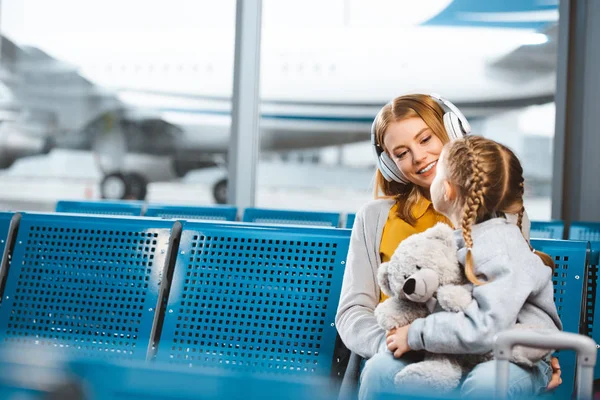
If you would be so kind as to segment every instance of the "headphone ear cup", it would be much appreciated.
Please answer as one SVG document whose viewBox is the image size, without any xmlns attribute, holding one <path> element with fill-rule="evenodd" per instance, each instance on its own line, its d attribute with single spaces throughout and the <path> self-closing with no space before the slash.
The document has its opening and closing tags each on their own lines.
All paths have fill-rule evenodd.
<svg viewBox="0 0 600 400">
<path fill-rule="evenodd" d="M 450 111 L 444 114 L 443 119 L 444 125 L 450 140 L 455 140 L 463 137 L 464 135 L 463 129 L 462 129 L 459 118 L 452 112 Z"/>
<path fill-rule="evenodd" d="M 393 180 L 391 176 L 389 175 L 387 167 L 385 166 L 383 160 L 382 162 L 381 157 L 378 157 L 377 160 L 378 168 L 380 172 L 385 179 L 385 180 L 389 182 Z"/>
<path fill-rule="evenodd" d="M 471 127 L 469 122 L 460 109 L 451 102 L 443 98 L 437 94 L 431 94 L 430 96 L 441 106 L 445 114 L 451 114 L 448 118 L 459 120 L 457 124 L 453 124 L 453 126 L 458 126 L 458 129 L 453 129 L 456 134 L 456 138 L 462 137 L 471 133 Z"/>
<path fill-rule="evenodd" d="M 396 165 L 384 151 L 380 156 L 380 169 L 384 177 L 389 181 L 394 181 L 400 183 L 406 184 L 409 182 L 405 178 L 401 171 L 400 171 Z"/>
</svg>

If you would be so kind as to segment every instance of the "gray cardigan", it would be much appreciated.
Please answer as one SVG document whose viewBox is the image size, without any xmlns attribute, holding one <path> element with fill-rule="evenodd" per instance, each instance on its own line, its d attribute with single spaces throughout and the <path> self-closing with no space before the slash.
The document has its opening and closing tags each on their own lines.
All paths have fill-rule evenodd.
<svg viewBox="0 0 600 400">
<path fill-rule="evenodd" d="M 380 300 L 380 290 L 377 280 L 377 271 L 381 262 L 380 253 L 380 246 L 383 229 L 386 223 L 390 209 L 395 202 L 391 199 L 379 199 L 367 203 L 357 212 L 352 232 L 343 282 L 335 323 L 341 338 L 346 346 L 352 351 L 365 358 L 369 358 L 376 354 L 380 349 L 385 349 L 385 332 L 379 327 L 373 313 Z M 524 231 L 527 237 L 529 233 L 529 221 L 525 215 L 523 223 Z"/>
</svg>

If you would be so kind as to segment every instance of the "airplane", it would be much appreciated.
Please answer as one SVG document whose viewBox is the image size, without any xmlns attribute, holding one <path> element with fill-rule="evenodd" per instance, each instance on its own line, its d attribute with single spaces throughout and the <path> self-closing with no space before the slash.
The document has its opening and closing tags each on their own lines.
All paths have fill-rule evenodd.
<svg viewBox="0 0 600 400">
<path fill-rule="evenodd" d="M 82 32 L 78 40 L 62 47 L 19 45 L 6 35 L 2 37 L 0 78 L 11 98 L 11 108 L 20 103 L 23 111 L 20 118 L 6 118 L 6 127 L 14 137 L 31 138 L 4 142 L 0 165 L 5 168 L 20 157 L 61 148 L 92 151 L 104 175 L 100 187 L 103 198 L 145 199 L 148 183 L 181 177 L 193 170 L 223 165 L 226 161 L 229 139 L 233 66 L 232 30 L 214 30 L 177 36 L 168 32 L 159 32 L 146 38 L 148 43 L 169 43 L 158 52 L 144 47 L 133 37 Z M 534 17 L 534 25 L 489 28 L 496 20 L 461 28 L 453 15 L 461 15 L 461 0 L 457 0 L 423 25 L 402 27 L 390 26 L 362 29 L 342 26 L 307 29 L 264 28 L 261 49 L 261 129 L 261 151 L 282 151 L 323 147 L 366 141 L 372 120 L 381 106 L 398 94 L 413 92 L 436 92 L 453 101 L 470 120 L 481 119 L 503 111 L 553 101 L 555 88 L 554 63 L 557 31 L 552 15 L 543 25 Z M 226 178 L 214 183 L 213 194 L 217 203 L 226 202 Z M 46 127 L 46 133 L 31 133 L 32 126 Z M 535 68 L 526 68 L 520 60 L 527 60 Z M 543 39 L 535 45 L 523 40 L 538 39 Z M 457 43 L 468 43 L 463 53 Z M 448 27 L 443 18 L 455 19 Z"/>
</svg>

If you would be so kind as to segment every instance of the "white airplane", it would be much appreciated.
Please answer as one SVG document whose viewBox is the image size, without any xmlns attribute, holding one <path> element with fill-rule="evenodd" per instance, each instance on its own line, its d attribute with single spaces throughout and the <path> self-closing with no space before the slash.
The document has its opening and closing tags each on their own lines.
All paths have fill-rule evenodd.
<svg viewBox="0 0 600 400">
<path fill-rule="evenodd" d="M 16 46 L 6 39 L 2 43 L 3 81 L 25 109 L 56 115 L 54 132 L 44 140 L 36 142 L 34 152 L 59 147 L 94 151 L 105 174 L 100 188 L 104 196 L 114 198 L 144 198 L 147 183 L 183 176 L 191 170 L 215 165 L 228 154 L 233 66 L 233 30 L 200 30 L 192 32 L 169 32 L 145 33 L 144 37 L 85 33 L 70 41 L 48 40 L 44 47 Z M 553 101 L 555 87 L 554 62 L 556 35 L 555 25 L 544 33 L 520 29 L 492 29 L 488 27 L 386 26 L 368 29 L 319 27 L 311 30 L 265 26 L 262 36 L 261 59 L 261 149 L 268 151 L 312 148 L 366 141 L 373 117 L 382 105 L 398 94 L 413 92 L 436 92 L 451 100 L 471 119 L 483 118 L 506 110 Z M 218 203 L 225 200 L 225 180 L 215 183 L 214 194 Z"/>
</svg>

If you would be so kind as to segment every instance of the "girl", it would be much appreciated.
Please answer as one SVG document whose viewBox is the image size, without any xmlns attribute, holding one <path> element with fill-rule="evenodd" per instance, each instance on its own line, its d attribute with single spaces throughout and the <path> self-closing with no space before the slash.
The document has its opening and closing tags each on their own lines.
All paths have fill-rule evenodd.
<svg viewBox="0 0 600 400">
<path fill-rule="evenodd" d="M 476 136 L 469 136 L 449 143 L 445 146 L 438 159 L 437 174 L 431 185 L 431 197 L 435 209 L 448 217 L 455 227 L 461 227 L 455 232 L 459 246 L 458 257 L 464 267 L 467 278 L 475 285 L 472 302 L 464 313 L 439 312 L 414 321 L 411 325 L 398 329 L 387 337 L 386 345 L 398 358 L 410 350 L 425 350 L 436 353 L 481 354 L 492 350 L 493 337 L 499 332 L 510 328 L 517 322 L 532 324 L 543 329 L 562 329 L 553 298 L 552 259 L 543 253 L 533 253 L 521 230 L 523 211 L 523 177 L 520 162 L 511 150 L 494 141 Z M 510 397 L 535 395 L 542 391 L 550 378 L 548 364 L 541 360 L 532 369 L 511 364 L 509 391 Z M 479 365 L 469 373 L 462 387 L 461 394 L 465 397 L 483 398 L 494 394 L 494 360 Z M 517 226 L 508 222 L 504 216 L 510 212 L 518 215 Z"/>
<path fill-rule="evenodd" d="M 385 299 L 378 286 L 376 277 L 379 264 L 389 259 L 400 242 L 407 237 L 432 227 L 439 221 L 449 222 L 444 215 L 434 210 L 430 200 L 430 186 L 436 174 L 437 162 L 443 146 L 450 141 L 444 122 L 445 111 L 438 99 L 428 95 L 416 94 L 397 97 L 381 109 L 374 122 L 371 139 L 378 154 L 378 161 L 386 156 L 391 166 L 385 165 L 386 171 L 395 166 L 396 171 L 403 179 L 386 179 L 379 168 L 376 173 L 375 199 L 364 206 L 357 212 L 350 243 L 341 295 L 336 318 L 337 329 L 345 345 L 353 352 L 367 360 L 360 378 L 360 396 L 367 399 L 372 393 L 394 386 L 393 378 L 402 367 L 415 359 L 410 354 L 396 359 L 386 348 L 386 334 L 378 325 L 373 313 L 379 302 Z M 560 370 L 557 360 L 553 359 L 554 374 L 548 388 L 556 387 L 560 382 Z M 523 230 L 527 236 L 528 222 L 525 217 L 522 222 Z M 460 111 L 452 106 L 458 116 Z M 517 215 L 511 215 L 514 221 Z"/>
</svg>

